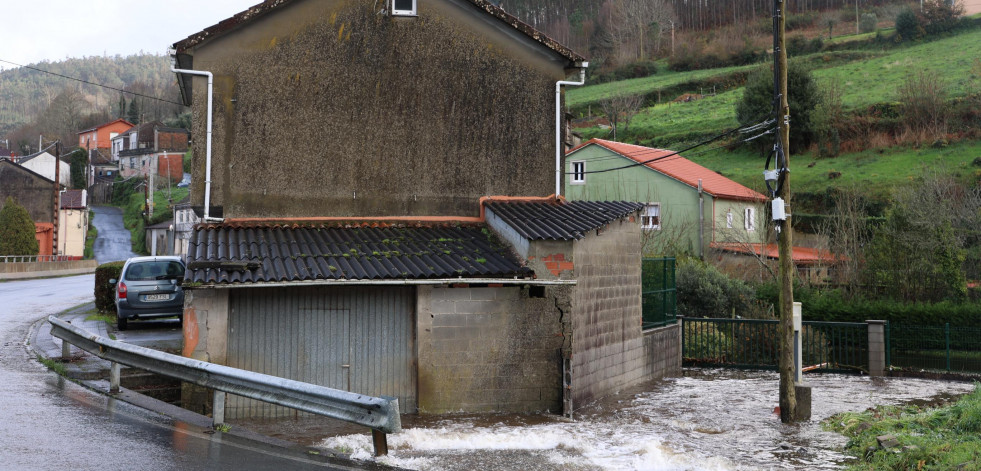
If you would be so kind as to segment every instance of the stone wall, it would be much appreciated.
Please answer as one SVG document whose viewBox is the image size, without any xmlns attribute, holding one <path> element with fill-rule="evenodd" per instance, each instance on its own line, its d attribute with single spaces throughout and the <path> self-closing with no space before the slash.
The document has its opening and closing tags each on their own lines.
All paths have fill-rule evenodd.
<svg viewBox="0 0 981 471">
<path fill-rule="evenodd" d="M 497 411 L 504 412 L 561 411 L 561 348 L 563 344 L 561 314 L 551 298 L 531 298 L 528 290 L 519 287 L 447 288 L 419 287 L 418 303 L 419 412 L 424 413 L 444 413 L 464 410 L 470 412 Z"/>
</svg>

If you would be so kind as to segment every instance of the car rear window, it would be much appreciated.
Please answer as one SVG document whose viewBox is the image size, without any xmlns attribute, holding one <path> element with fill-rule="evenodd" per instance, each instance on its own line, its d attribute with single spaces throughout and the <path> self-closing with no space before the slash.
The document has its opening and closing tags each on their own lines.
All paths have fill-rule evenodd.
<svg viewBox="0 0 981 471">
<path fill-rule="evenodd" d="M 182 263 L 178 261 L 149 261 L 147 262 L 140 262 L 131 264 L 128 268 L 124 277 L 128 280 L 152 280 L 178 278 L 183 277 L 184 273 L 184 267 Z"/>
</svg>

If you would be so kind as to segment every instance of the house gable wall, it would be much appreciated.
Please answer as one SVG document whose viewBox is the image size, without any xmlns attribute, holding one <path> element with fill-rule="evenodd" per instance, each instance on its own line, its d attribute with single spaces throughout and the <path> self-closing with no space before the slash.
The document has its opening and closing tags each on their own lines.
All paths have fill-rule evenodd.
<svg viewBox="0 0 981 471">
<path fill-rule="evenodd" d="M 192 49 L 194 68 L 215 73 L 212 205 L 223 206 L 225 217 L 440 215 L 477 216 L 477 198 L 487 194 L 545 196 L 554 192 L 554 142 L 546 137 L 554 134 L 554 83 L 567 72 L 558 63 L 539 60 L 544 56 L 479 17 L 487 14 L 459 1 L 421 3 L 418 17 L 396 18 L 379 14 L 369 2 L 321 0 L 296 2 Z M 205 140 L 195 139 L 192 201 L 198 206 L 204 201 Z M 206 80 L 198 76 L 193 79 L 194 136 L 205 136 Z"/>
<path fill-rule="evenodd" d="M 53 196 L 54 188 L 54 181 L 49 181 L 40 176 L 7 161 L 2 161 L 0 165 L 0 207 L 1 209 L 7 197 L 11 196 L 22 206 L 27 210 L 32 220 L 36 223 L 52 223 L 54 216 Z"/>
<path fill-rule="evenodd" d="M 625 158 L 614 158 L 617 154 L 598 145 L 588 145 L 565 158 L 565 196 L 570 200 L 619 201 L 629 201 L 660 204 L 661 229 L 645 234 L 645 240 L 652 242 L 646 246 L 647 251 L 656 251 L 655 246 L 662 245 L 664 239 L 668 239 L 677 247 L 698 254 L 699 199 L 697 189 L 644 166 L 636 166 L 620 170 L 601 173 L 587 173 L 583 184 L 571 183 L 572 161 L 586 161 L 586 172 L 620 167 L 635 162 Z M 706 228 L 706 246 L 710 238 L 713 199 L 712 195 L 704 194 L 704 205 Z"/>
</svg>

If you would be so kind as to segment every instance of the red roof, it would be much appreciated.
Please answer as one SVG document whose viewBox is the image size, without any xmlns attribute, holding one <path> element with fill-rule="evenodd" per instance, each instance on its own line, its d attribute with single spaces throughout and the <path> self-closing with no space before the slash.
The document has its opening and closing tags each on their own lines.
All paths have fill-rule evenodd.
<svg viewBox="0 0 981 471">
<path fill-rule="evenodd" d="M 639 163 L 647 162 L 645 166 L 694 188 L 698 188 L 698 181 L 702 180 L 703 190 L 714 197 L 729 199 L 765 202 L 768 198 L 764 195 L 727 178 L 716 172 L 691 161 L 679 155 L 673 155 L 674 151 L 639 146 L 594 138 L 569 151 L 567 156 L 589 145 L 595 144 L 614 152 L 626 158 Z M 665 158 L 648 162 L 661 157 Z"/>
<path fill-rule="evenodd" d="M 133 126 L 133 124 L 124 119 L 120 118 L 113 121 L 102 124 L 88 129 L 77 132 L 77 134 L 81 134 L 106 127 L 114 124 L 118 122 L 124 123 L 130 126 Z"/>
<path fill-rule="evenodd" d="M 768 244 L 764 245 L 757 243 L 719 242 L 712 242 L 709 247 L 716 249 L 737 253 L 757 255 L 761 254 L 765 257 L 773 259 L 779 258 L 779 249 L 777 244 Z M 847 260 L 847 258 L 842 256 L 837 256 L 826 250 L 804 247 L 793 247 L 792 252 L 793 263 L 796 265 L 815 265 L 831 263 Z"/>
</svg>

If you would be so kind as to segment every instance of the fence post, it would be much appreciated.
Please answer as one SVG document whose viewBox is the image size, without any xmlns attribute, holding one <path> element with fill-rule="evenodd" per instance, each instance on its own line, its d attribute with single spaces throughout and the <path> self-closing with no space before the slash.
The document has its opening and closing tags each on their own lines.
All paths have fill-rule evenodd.
<svg viewBox="0 0 981 471">
<path fill-rule="evenodd" d="M 118 393 L 120 390 L 120 364 L 116 362 L 112 362 L 110 370 L 110 393 Z"/>
<path fill-rule="evenodd" d="M 869 372 L 870 376 L 883 376 L 885 373 L 886 355 L 885 346 L 885 329 L 886 321 L 882 320 L 867 320 L 868 332 L 868 338 Z"/>
<path fill-rule="evenodd" d="M 217 429 L 218 425 L 224 424 L 225 404 L 226 392 L 215 389 L 213 396 L 213 427 Z"/>
<path fill-rule="evenodd" d="M 946 365 L 946 371 L 949 372 L 951 371 L 951 356 L 950 333 L 950 327 L 949 323 L 945 323 L 944 331 L 945 337 L 945 343 Z"/>
<path fill-rule="evenodd" d="M 372 429 L 371 431 L 373 440 L 374 450 L 374 455 L 375 457 L 388 455 L 387 434 L 378 430 Z"/>
<path fill-rule="evenodd" d="M 676 321 L 679 327 L 679 334 L 681 338 L 680 340 L 681 350 L 679 353 L 679 357 L 683 360 L 685 351 L 685 328 L 684 323 L 685 317 L 680 315 L 676 317 Z"/>
</svg>

